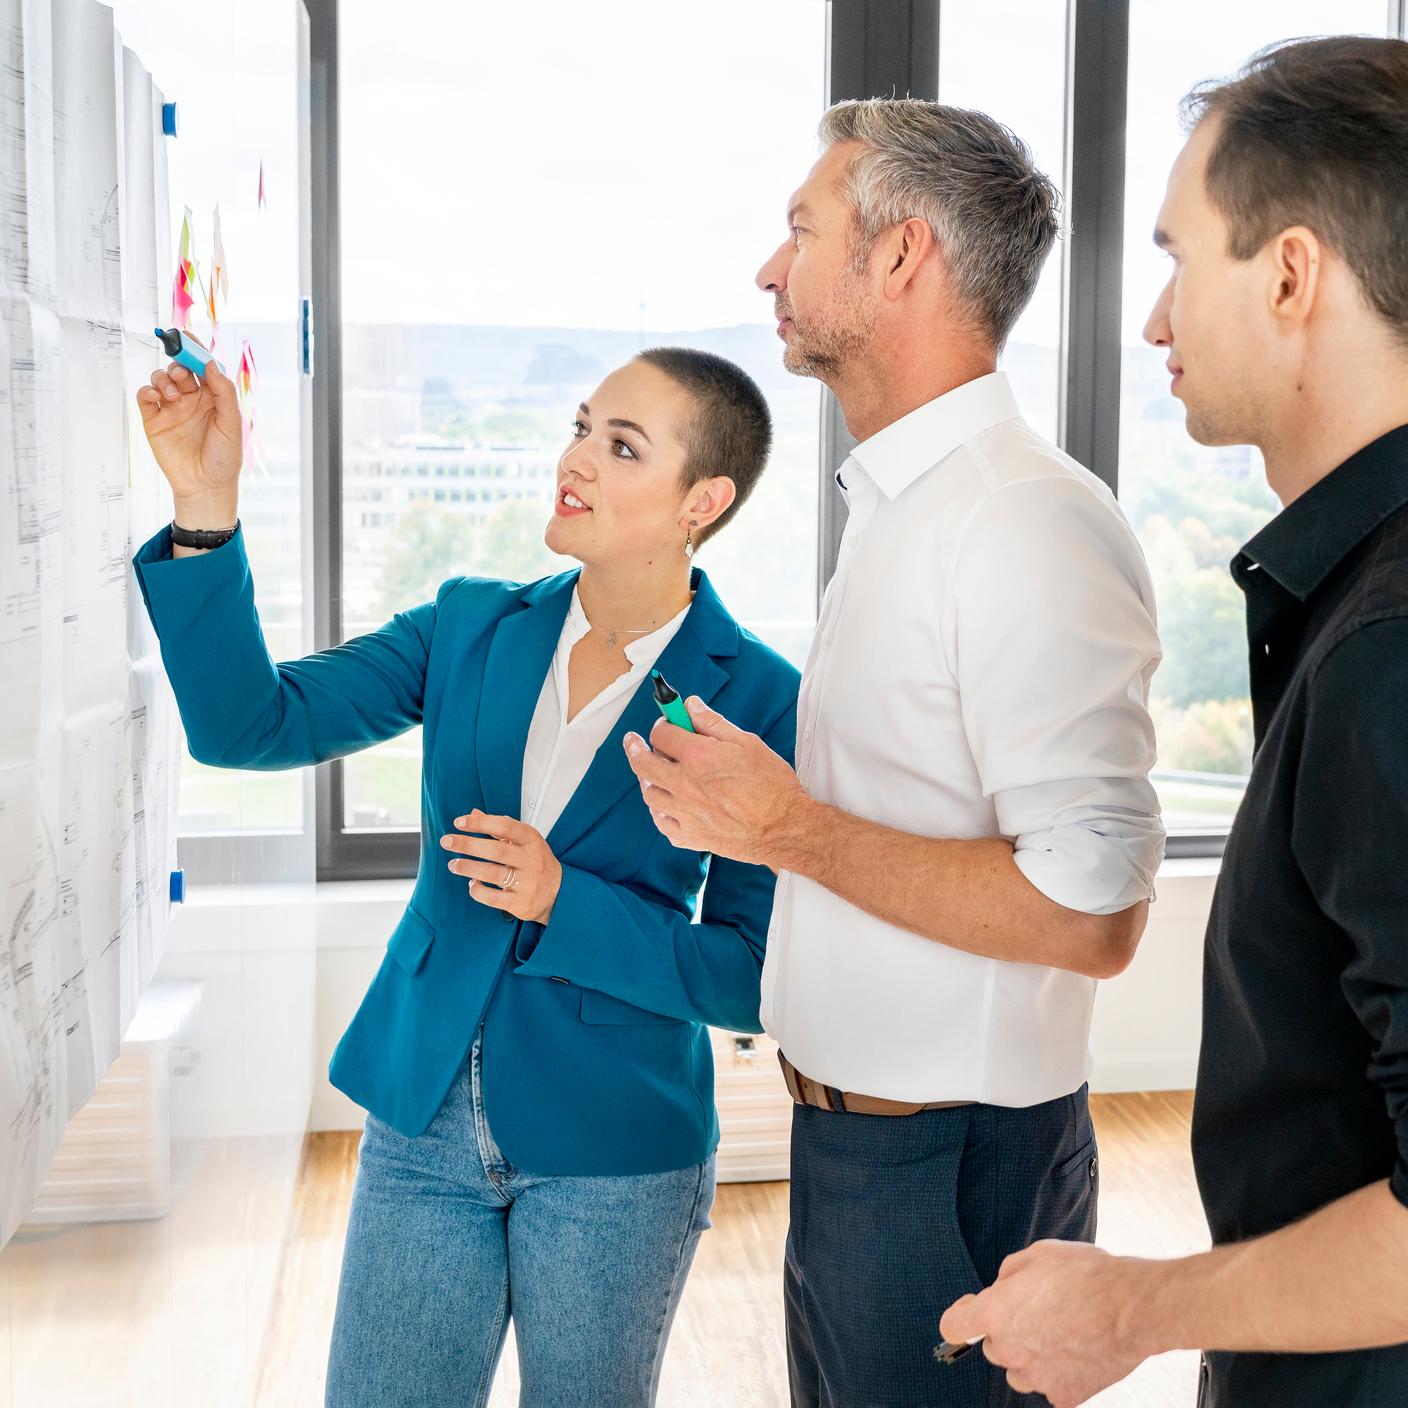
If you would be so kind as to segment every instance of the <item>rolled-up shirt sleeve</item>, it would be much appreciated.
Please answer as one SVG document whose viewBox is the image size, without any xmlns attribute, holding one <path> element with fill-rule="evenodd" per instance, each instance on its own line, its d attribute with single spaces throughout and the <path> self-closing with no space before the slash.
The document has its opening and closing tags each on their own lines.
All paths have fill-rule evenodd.
<svg viewBox="0 0 1408 1408">
<path fill-rule="evenodd" d="M 1115 913 L 1151 896 L 1166 837 L 1150 775 L 1158 754 L 1148 705 L 1149 683 L 1161 657 L 1152 589 L 1139 545 L 1117 508 L 1091 487 L 1066 476 L 1004 485 L 977 507 L 954 562 L 952 650 L 965 731 L 985 794 L 994 802 L 1000 833 L 1014 841 L 1016 863 L 1036 889 L 1063 907 L 1094 914 Z"/>
<path fill-rule="evenodd" d="M 1369 1076 L 1382 1089 L 1396 1156 L 1389 1183 L 1398 1200 L 1408 1206 L 1408 868 L 1401 859 L 1408 848 L 1408 620 L 1392 619 L 1361 626 L 1331 651 L 1313 677 L 1295 786 L 1292 849 L 1316 902 L 1348 939 L 1340 986 L 1370 1041 Z"/>
</svg>

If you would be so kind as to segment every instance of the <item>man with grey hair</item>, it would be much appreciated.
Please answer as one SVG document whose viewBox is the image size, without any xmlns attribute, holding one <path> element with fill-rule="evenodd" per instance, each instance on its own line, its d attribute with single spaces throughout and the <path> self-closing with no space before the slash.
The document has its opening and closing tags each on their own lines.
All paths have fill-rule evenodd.
<svg viewBox="0 0 1408 1408">
<path fill-rule="evenodd" d="M 795 1110 L 786 1293 L 790 1381 L 796 1405 L 1006 1404 L 1011 1390 L 979 1353 L 944 1368 L 932 1356 L 938 1310 L 992 1280 L 1005 1256 L 1042 1237 L 1094 1238 L 1098 1165 L 1086 1100 L 1089 1024 L 1096 983 L 1128 965 L 1143 928 L 1164 838 L 1148 773 L 1156 755 L 1146 693 L 1160 654 L 1150 582 L 1140 550 L 1108 489 L 1024 423 L 995 359 L 1031 294 L 1056 235 L 1056 194 L 1018 139 L 988 116 L 911 99 L 837 104 L 822 120 L 823 154 L 789 204 L 787 239 L 760 270 L 758 285 L 773 297 L 787 368 L 830 385 L 859 444 L 837 474 L 850 516 L 808 661 L 798 711 L 797 770 L 695 699 L 688 702 L 696 734 L 666 724 L 626 743 L 659 829 L 676 844 L 771 866 L 780 872 L 763 978 L 762 1021 L 779 1042 Z"/>
</svg>

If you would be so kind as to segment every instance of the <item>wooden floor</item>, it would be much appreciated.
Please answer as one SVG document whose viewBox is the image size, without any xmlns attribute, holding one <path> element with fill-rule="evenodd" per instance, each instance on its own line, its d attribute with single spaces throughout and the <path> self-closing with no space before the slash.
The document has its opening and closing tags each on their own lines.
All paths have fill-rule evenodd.
<svg viewBox="0 0 1408 1408">
<path fill-rule="evenodd" d="M 787 1211 L 786 1183 L 721 1185 L 713 1214 L 714 1228 L 702 1240 L 670 1343 L 660 1397 L 662 1408 L 785 1408 L 787 1400 L 780 1289 Z M 1188 1158 L 1191 1095 L 1175 1093 L 1094 1097 L 1092 1105 L 1101 1145 L 1100 1244 L 1120 1252 L 1166 1257 L 1200 1249 L 1209 1241 Z M 356 1133 L 327 1133 L 308 1136 L 292 1235 L 283 1266 L 272 1340 L 260 1384 L 259 1408 L 305 1408 L 322 1402 L 323 1372 L 356 1159 Z M 1091 1401 L 1102 1408 L 1189 1408 L 1195 1399 L 1196 1355 L 1180 1353 L 1149 1362 L 1130 1378 Z M 505 1350 L 491 1400 L 492 1408 L 509 1408 L 517 1402 L 518 1373 L 511 1339 Z"/>
</svg>

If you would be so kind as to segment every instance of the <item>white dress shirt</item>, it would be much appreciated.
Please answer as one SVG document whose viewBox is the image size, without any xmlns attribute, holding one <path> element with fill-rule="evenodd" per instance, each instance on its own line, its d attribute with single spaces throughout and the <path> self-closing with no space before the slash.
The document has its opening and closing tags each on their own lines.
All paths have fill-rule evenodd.
<svg viewBox="0 0 1408 1408">
<path fill-rule="evenodd" d="M 857 446 L 839 473 L 850 516 L 803 677 L 798 711 L 797 770 L 810 794 L 856 815 L 914 834 L 947 838 L 1006 837 L 1030 884 L 1061 906 L 1094 914 L 1113 913 L 1150 897 L 1165 838 L 1148 773 L 1156 758 L 1147 687 L 1161 655 L 1152 586 L 1140 548 L 1108 487 L 1022 422 L 1004 374 L 976 379 L 916 409 Z M 890 925 L 802 876 L 779 875 L 762 984 L 762 1022 L 797 1068 L 813 1079 L 853 1092 L 905 1100 L 970 1100 L 1021 1108 L 1073 1092 L 1087 1079 L 1094 980 L 1071 972 L 976 956 Z"/>
<path fill-rule="evenodd" d="M 530 725 L 523 762 L 521 818 L 546 838 L 584 777 L 597 752 L 619 720 L 636 689 L 682 625 L 689 606 L 651 634 L 627 638 L 622 648 L 631 667 L 603 690 L 568 723 L 570 658 L 574 645 L 592 629 L 574 586 L 568 613 Z"/>
</svg>

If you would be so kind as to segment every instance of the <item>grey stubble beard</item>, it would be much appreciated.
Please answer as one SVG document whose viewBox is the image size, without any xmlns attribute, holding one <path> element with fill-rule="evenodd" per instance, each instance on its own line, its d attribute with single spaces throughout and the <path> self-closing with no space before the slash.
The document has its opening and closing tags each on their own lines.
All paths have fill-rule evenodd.
<svg viewBox="0 0 1408 1408">
<path fill-rule="evenodd" d="M 845 286 L 833 309 L 834 319 L 819 327 L 810 322 L 805 326 L 799 326 L 788 299 L 779 299 L 778 312 L 792 319 L 792 337 L 784 344 L 783 367 L 794 375 L 812 377 L 830 384 L 870 348 L 874 336 L 875 320 L 861 298 L 856 283 Z"/>
</svg>

